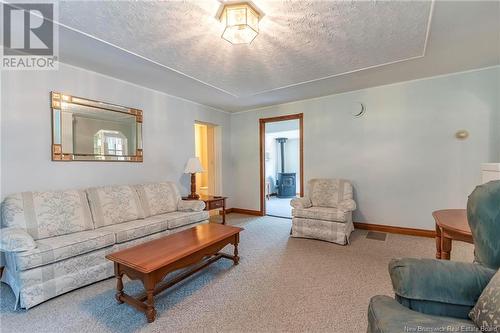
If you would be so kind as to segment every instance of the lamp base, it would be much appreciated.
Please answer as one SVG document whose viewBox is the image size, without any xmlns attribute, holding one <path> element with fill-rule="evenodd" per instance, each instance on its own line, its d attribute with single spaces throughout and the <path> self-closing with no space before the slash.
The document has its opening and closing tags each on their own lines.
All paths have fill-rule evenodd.
<svg viewBox="0 0 500 333">
<path fill-rule="evenodd" d="M 201 197 L 196 193 L 192 193 L 190 194 L 186 197 L 188 201 L 189 200 L 197 200 Z"/>
<path fill-rule="evenodd" d="M 191 193 L 187 196 L 188 200 L 197 200 L 201 197 L 196 193 L 196 177 L 195 173 L 191 173 Z"/>
</svg>

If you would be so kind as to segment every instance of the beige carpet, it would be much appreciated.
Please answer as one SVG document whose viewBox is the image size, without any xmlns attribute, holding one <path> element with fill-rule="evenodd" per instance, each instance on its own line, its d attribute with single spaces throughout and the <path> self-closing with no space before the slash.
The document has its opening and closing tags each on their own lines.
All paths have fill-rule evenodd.
<svg viewBox="0 0 500 333">
<path fill-rule="evenodd" d="M 12 311 L 14 298 L 9 288 L 3 284 L 0 289 L 0 332 L 196 332 L 273 332 L 278 331 L 301 332 L 308 331 L 321 332 L 366 332 L 366 311 L 370 297 L 379 294 L 393 295 L 387 271 L 387 264 L 392 257 L 433 257 L 435 250 L 434 240 L 389 234 L 386 241 L 366 239 L 366 231 L 354 231 L 351 246 L 341 246 L 320 241 L 289 238 L 290 220 L 270 217 L 257 218 L 234 214 L 229 214 L 229 223 L 242 226 L 246 229 L 242 234 L 240 247 L 241 261 L 239 266 L 233 267 L 230 261 L 222 260 L 156 298 L 158 315 L 155 323 L 147 324 L 144 315 L 125 304 L 119 305 L 114 300 L 114 280 L 110 279 L 77 290 L 48 301 L 27 311 Z M 452 254 L 454 260 L 472 261 L 472 246 L 455 242 Z M 125 290 L 140 290 L 139 283 L 127 281 Z"/>
</svg>

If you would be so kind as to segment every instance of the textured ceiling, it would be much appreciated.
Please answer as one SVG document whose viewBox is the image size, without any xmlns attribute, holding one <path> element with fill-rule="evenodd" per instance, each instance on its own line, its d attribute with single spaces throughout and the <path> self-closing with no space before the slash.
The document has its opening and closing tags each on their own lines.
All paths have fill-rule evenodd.
<svg viewBox="0 0 500 333">
<path fill-rule="evenodd" d="M 263 91 L 275 89 L 321 78 L 421 56 L 424 52 L 427 31 L 432 2 L 407 2 L 295 1 L 261 1 L 257 3 L 266 15 L 260 22 L 260 34 L 251 45 L 232 45 L 220 38 L 223 26 L 215 17 L 218 1 L 117 2 L 63 2 L 60 6 L 60 23 L 96 37 L 154 61 L 239 97 L 257 94 Z"/>
<path fill-rule="evenodd" d="M 228 111 L 236 111 L 422 77 L 498 64 L 500 56 L 500 6 L 498 2 L 365 1 L 254 1 L 266 14 L 260 24 L 260 34 L 251 45 L 231 45 L 219 37 L 224 27 L 214 17 L 220 2 L 215 0 L 199 1 L 98 1 L 63 1 L 59 3 L 60 39 L 60 57 L 62 61 Z"/>
</svg>

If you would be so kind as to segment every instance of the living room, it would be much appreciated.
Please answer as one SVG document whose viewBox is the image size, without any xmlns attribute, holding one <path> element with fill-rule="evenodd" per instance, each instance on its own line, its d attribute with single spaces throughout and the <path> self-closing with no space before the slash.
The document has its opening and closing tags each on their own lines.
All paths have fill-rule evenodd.
<svg viewBox="0 0 500 333">
<path fill-rule="evenodd" d="M 379 332 L 500 330 L 500 241 L 500 2 L 494 1 L 201 1 L 73 1 L 3 2 L 3 45 L 1 79 L 1 198 L 2 202 L 0 312 L 0 330 L 7 332 L 79 332 L 220 331 L 259 332 L 282 331 Z M 274 169 L 272 183 L 268 185 L 267 158 L 280 168 L 279 139 L 286 137 L 296 155 L 280 173 L 292 173 L 296 197 L 288 197 L 286 218 L 270 216 L 269 205 L 278 187 L 286 184 Z M 269 125 L 294 120 L 291 131 L 273 130 Z M 266 145 L 266 133 L 282 133 L 272 137 L 274 149 Z"/>
</svg>

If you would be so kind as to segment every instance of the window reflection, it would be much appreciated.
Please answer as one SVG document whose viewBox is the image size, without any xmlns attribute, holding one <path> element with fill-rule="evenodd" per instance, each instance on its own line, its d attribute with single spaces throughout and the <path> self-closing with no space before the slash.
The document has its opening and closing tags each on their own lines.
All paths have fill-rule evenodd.
<svg viewBox="0 0 500 333">
<path fill-rule="evenodd" d="M 127 147 L 128 147 L 127 139 L 125 135 L 119 131 L 105 130 L 99 130 L 94 136 L 94 154 L 101 155 L 106 155 L 123 156 L 128 155 Z"/>
</svg>

